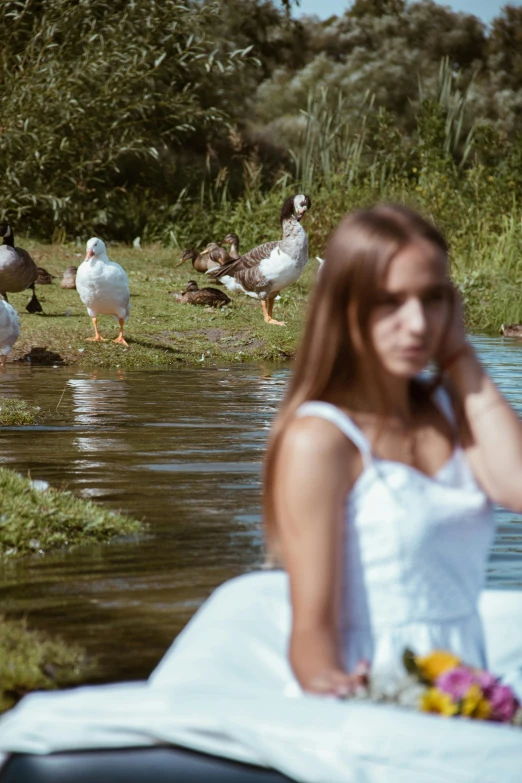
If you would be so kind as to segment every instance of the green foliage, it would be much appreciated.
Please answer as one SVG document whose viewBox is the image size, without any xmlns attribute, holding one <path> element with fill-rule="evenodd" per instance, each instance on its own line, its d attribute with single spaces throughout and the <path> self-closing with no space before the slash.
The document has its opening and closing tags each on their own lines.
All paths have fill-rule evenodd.
<svg viewBox="0 0 522 783">
<path fill-rule="evenodd" d="M 28 629 L 25 620 L 10 620 L 0 617 L 0 713 L 12 708 L 19 699 L 29 692 L 37 690 L 48 690 L 75 685 L 83 681 L 94 673 L 94 665 L 86 659 L 84 652 L 76 645 L 67 645 L 59 639 L 51 639 L 43 632 Z"/>
<path fill-rule="evenodd" d="M 495 220 L 514 209 L 522 189 L 522 136 L 518 134 L 522 89 L 517 43 L 521 26 L 520 9 L 507 5 L 488 32 L 475 16 L 457 13 L 431 0 L 359 0 L 343 15 L 320 23 L 316 18 L 290 19 L 290 4 L 266 0 L 132 0 L 81 0 L 7 0 L 0 4 L 0 77 L 3 83 L 0 143 L 0 218 L 13 222 L 15 233 L 57 241 L 84 239 L 93 234 L 119 241 L 159 241 L 170 246 L 198 245 L 235 225 L 242 231 L 243 247 L 268 236 L 262 225 L 291 187 L 372 192 L 379 199 L 391 192 L 426 201 L 430 212 L 445 216 L 461 190 L 466 212 L 489 211 L 491 192 L 498 201 Z"/>
<path fill-rule="evenodd" d="M 48 237 L 56 224 L 77 235 L 102 231 L 109 224 L 112 235 L 128 236 L 128 226 L 121 219 L 130 199 L 170 193 L 169 178 L 178 179 L 179 160 L 172 152 L 187 142 L 204 144 L 223 133 L 224 115 L 219 99 L 235 81 L 249 50 L 220 51 L 208 34 L 221 9 L 217 2 L 197 4 L 176 0 L 140 0 L 136 2 L 91 0 L 71 4 L 70 0 L 5 0 L 0 6 L 0 72 L 3 83 L 2 130 L 0 137 L 0 217 L 23 222 L 27 231 L 46 231 Z M 139 224 L 134 226 L 134 235 L 141 233 Z"/>
<path fill-rule="evenodd" d="M 27 425 L 36 424 L 40 418 L 41 412 L 39 407 L 30 404 L 23 400 L 14 398 L 8 398 L 0 396 L 0 426 L 19 425 Z"/>
<path fill-rule="evenodd" d="M 86 543 L 105 542 L 119 535 L 136 533 L 142 528 L 140 523 L 128 517 L 105 510 L 94 503 L 77 498 L 69 492 L 49 488 L 43 491 L 33 485 L 31 481 L 7 469 L 0 469 L 0 495 L 2 502 L 0 517 L 0 557 L 11 557 L 44 552 L 54 548 Z"/>
<path fill-rule="evenodd" d="M 405 5 L 405 0 L 355 0 L 348 14 L 354 18 L 368 16 L 366 15 L 377 17 L 383 16 L 387 14 L 399 14 L 404 11 Z"/>
<path fill-rule="evenodd" d="M 497 18 L 493 20 L 488 45 L 489 54 L 496 84 L 499 88 L 522 89 L 522 7 L 506 4 Z"/>
</svg>

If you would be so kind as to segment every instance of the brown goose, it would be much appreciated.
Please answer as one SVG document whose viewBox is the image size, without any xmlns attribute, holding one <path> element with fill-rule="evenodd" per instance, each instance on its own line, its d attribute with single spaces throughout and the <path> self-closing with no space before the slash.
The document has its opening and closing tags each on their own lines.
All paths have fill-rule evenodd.
<svg viewBox="0 0 522 783">
<path fill-rule="evenodd" d="M 515 337 L 522 338 L 522 325 L 518 324 L 507 324 L 509 325 L 502 324 L 500 328 L 500 333 L 505 337 Z"/>
<path fill-rule="evenodd" d="M 219 249 L 219 245 L 216 243 L 211 243 L 200 253 L 192 249 L 187 249 L 182 252 L 181 261 L 176 265 L 179 266 L 189 259 L 191 261 L 194 269 L 199 272 L 204 273 L 217 266 L 219 262 L 212 260 L 210 256 L 214 249 Z"/>
<path fill-rule="evenodd" d="M 37 267 L 30 255 L 27 251 L 14 245 L 14 235 L 11 228 L 8 224 L 0 224 L 0 237 L 3 237 L 3 243 L 0 247 L 0 293 L 7 302 L 7 293 L 15 293 L 23 291 L 28 288 L 32 288 L 32 297 L 25 309 L 30 313 L 42 312 L 42 308 L 36 296 L 34 285 L 37 277 Z"/>
<path fill-rule="evenodd" d="M 231 302 L 231 299 L 222 291 L 218 289 L 210 287 L 199 289 L 196 281 L 190 280 L 187 284 L 185 291 L 181 293 L 174 294 L 176 300 L 181 303 L 186 303 L 205 306 L 220 307 Z"/>
<path fill-rule="evenodd" d="M 281 240 L 265 243 L 256 247 L 236 260 L 219 268 L 212 269 L 207 274 L 213 280 L 221 279 L 228 290 L 241 292 L 256 296 L 262 300 L 263 314 L 266 323 L 281 325 L 285 324 L 272 318 L 273 301 L 280 291 L 296 282 L 308 261 L 308 237 L 300 222 L 304 214 L 311 206 L 310 198 L 306 195 L 298 194 L 287 199 L 284 203 L 280 214 L 283 236 Z"/>
<path fill-rule="evenodd" d="M 69 266 L 63 273 L 62 279 L 59 286 L 63 289 L 76 289 L 76 280 L 77 266 Z"/>
</svg>

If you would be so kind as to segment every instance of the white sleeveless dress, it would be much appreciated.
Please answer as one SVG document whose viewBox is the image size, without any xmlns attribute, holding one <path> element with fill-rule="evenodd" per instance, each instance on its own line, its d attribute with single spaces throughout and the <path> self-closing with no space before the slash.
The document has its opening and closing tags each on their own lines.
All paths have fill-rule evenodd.
<svg viewBox="0 0 522 783">
<path fill-rule="evenodd" d="M 486 662 L 483 637 L 477 604 L 484 580 L 487 557 L 494 533 L 492 506 L 474 479 L 462 449 L 457 445 L 449 459 L 432 478 L 406 464 L 373 457 L 369 441 L 348 416 L 332 405 L 322 402 L 311 402 L 300 407 L 297 416 L 314 416 L 326 419 L 338 427 L 361 450 L 363 470 L 350 493 L 346 508 L 344 617 L 343 636 L 346 668 L 351 671 L 360 658 L 370 660 L 374 670 L 399 668 L 406 646 L 422 655 L 434 649 L 450 649 L 471 665 L 484 666 Z M 445 393 L 440 388 L 434 397 L 444 411 L 449 414 Z"/>
<path fill-rule="evenodd" d="M 286 657 L 291 624 L 288 576 L 282 571 L 262 571 L 235 578 L 216 590 L 179 635 L 147 683 L 85 688 L 53 694 L 31 694 L 0 721 L 0 751 L 44 752 L 95 747 L 129 747 L 169 742 L 225 757 L 275 768 L 301 783 L 518 783 L 522 780 L 522 729 L 477 721 L 453 720 L 388 706 L 338 700 L 302 693 Z M 421 654 L 440 648 L 452 650 L 470 664 L 487 667 L 505 678 L 522 697 L 522 591 L 481 591 L 493 531 L 492 506 L 476 482 L 459 445 L 433 478 L 404 464 L 376 458 L 363 434 L 340 409 L 320 401 L 303 404 L 297 415 L 324 417 L 339 427 L 361 450 L 364 468 L 347 500 L 346 513 L 343 654 L 348 670 L 363 656 L 372 662 L 373 671 L 392 674 L 401 668 L 401 657 L 406 646 Z M 437 393 L 436 402 L 450 414 L 444 393 Z"/>
</svg>

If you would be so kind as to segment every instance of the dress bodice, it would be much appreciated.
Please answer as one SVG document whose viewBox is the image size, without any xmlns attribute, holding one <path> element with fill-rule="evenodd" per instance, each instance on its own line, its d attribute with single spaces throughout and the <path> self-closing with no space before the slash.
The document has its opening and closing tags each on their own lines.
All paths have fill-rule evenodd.
<svg viewBox="0 0 522 783">
<path fill-rule="evenodd" d="M 379 458 L 373 455 L 369 441 L 348 415 L 328 402 L 308 402 L 298 409 L 297 416 L 319 416 L 336 425 L 361 450 L 363 469 L 346 501 L 344 608 L 341 625 L 350 662 L 354 657 L 380 657 L 382 663 L 394 664 L 406 646 L 420 647 L 441 646 L 462 647 L 461 653 L 478 664 L 483 662 L 480 628 L 475 623 L 477 603 L 483 584 L 487 557 L 493 534 L 492 509 L 490 502 L 475 480 L 462 448 L 458 444 L 448 460 L 434 476 L 429 476 L 404 463 Z M 449 415 L 446 393 L 440 390 L 434 400 Z M 460 627 L 465 638 L 459 641 L 455 638 L 455 629 Z"/>
</svg>

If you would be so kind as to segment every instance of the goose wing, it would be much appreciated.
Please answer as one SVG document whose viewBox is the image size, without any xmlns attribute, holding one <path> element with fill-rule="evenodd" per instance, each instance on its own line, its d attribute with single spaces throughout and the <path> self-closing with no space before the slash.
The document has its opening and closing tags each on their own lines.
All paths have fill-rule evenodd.
<svg viewBox="0 0 522 783">
<path fill-rule="evenodd" d="M 29 252 L 24 249 L 20 247 L 15 247 L 15 250 L 18 255 L 24 266 L 27 270 L 28 278 L 31 277 L 31 280 L 27 283 L 27 287 L 28 286 L 35 282 L 38 274 L 38 270 L 36 265 Z"/>
<path fill-rule="evenodd" d="M 240 276 L 246 279 L 252 275 L 252 273 L 256 273 L 260 263 L 264 260 L 270 257 L 271 252 L 280 245 L 279 240 L 265 243 L 254 248 L 237 259 L 211 270 L 207 273 L 210 278 L 215 279 L 225 276 L 237 277 L 239 273 L 247 273 Z"/>
</svg>

